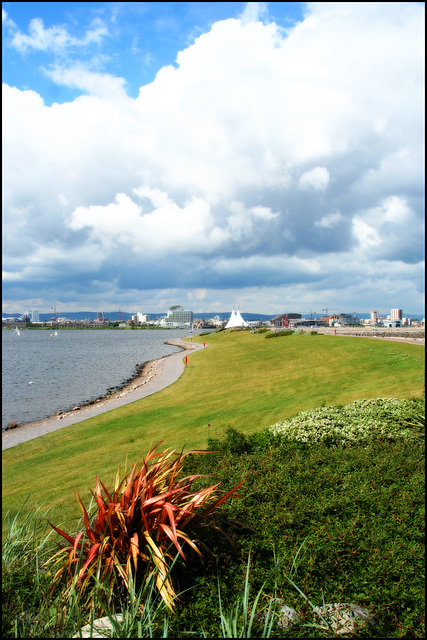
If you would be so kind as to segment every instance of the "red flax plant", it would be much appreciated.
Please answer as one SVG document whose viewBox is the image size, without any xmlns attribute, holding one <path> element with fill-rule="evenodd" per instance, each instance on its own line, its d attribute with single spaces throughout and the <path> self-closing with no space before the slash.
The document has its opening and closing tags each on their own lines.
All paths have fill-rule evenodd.
<svg viewBox="0 0 427 640">
<path fill-rule="evenodd" d="M 75 535 L 69 535 L 57 527 L 49 523 L 68 543 L 50 559 L 57 570 L 53 580 L 52 591 L 65 576 L 67 586 L 65 595 L 69 596 L 72 590 L 87 598 L 84 607 L 89 608 L 94 599 L 95 585 L 101 581 L 111 601 L 117 583 L 128 593 L 135 588 L 134 580 L 145 570 L 145 575 L 155 579 L 156 587 L 167 606 L 172 612 L 176 595 L 170 574 L 174 561 L 173 552 L 186 561 L 186 545 L 202 558 L 202 553 L 198 547 L 197 530 L 208 523 L 212 513 L 242 486 L 244 479 L 228 492 L 219 496 L 217 490 L 219 484 L 195 491 L 191 490 L 194 482 L 201 475 L 194 475 L 180 478 L 185 456 L 191 453 L 210 453 L 201 451 L 191 451 L 186 453 L 167 450 L 157 454 L 158 443 L 147 455 L 140 469 L 134 464 L 129 475 L 120 482 L 118 469 L 115 483 L 114 494 L 110 494 L 102 482 L 96 478 L 96 492 L 91 491 L 96 505 L 96 511 L 91 523 L 87 511 L 78 493 L 76 497 L 84 518 L 84 529 Z"/>
</svg>

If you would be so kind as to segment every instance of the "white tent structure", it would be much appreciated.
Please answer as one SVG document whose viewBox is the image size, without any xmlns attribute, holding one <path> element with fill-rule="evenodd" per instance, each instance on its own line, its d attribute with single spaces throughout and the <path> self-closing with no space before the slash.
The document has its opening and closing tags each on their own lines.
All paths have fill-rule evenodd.
<svg viewBox="0 0 427 640">
<path fill-rule="evenodd" d="M 235 313 L 234 308 L 234 306 L 229 320 L 225 328 L 230 328 L 245 327 L 249 326 L 248 324 L 242 317 L 239 310 Z"/>
</svg>

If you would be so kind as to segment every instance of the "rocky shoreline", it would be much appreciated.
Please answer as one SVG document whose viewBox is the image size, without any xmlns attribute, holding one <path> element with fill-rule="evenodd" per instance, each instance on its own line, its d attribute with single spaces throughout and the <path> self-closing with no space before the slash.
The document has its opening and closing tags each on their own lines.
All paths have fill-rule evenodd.
<svg viewBox="0 0 427 640">
<path fill-rule="evenodd" d="M 204 347 L 200 344 L 176 340 L 168 340 L 168 344 L 180 347 L 180 351 L 168 355 L 153 361 L 145 363 L 137 376 L 133 376 L 119 391 L 109 393 L 95 401 L 78 406 L 67 412 L 58 412 L 53 416 L 44 419 L 7 429 L 2 432 L 2 450 L 9 448 L 54 431 L 88 419 L 95 416 L 148 396 L 167 387 L 178 379 L 184 371 L 183 351 L 193 352 Z"/>
<path fill-rule="evenodd" d="M 425 327 L 388 328 L 378 327 L 339 327 L 335 329 L 334 327 L 317 327 L 313 330 L 325 335 L 342 335 L 356 337 L 391 339 L 402 341 L 406 341 L 419 344 L 424 344 L 425 336 Z"/>
<path fill-rule="evenodd" d="M 68 410 L 59 410 L 52 416 L 33 422 L 20 425 L 14 422 L 9 423 L 3 430 L 3 432 L 26 426 L 28 424 L 35 424 L 54 418 L 63 419 L 87 407 L 96 406 L 102 406 L 107 402 L 116 398 L 121 398 L 131 393 L 142 386 L 150 382 L 158 369 L 157 363 L 164 358 L 169 356 L 163 356 L 157 360 L 145 362 L 141 365 L 136 365 L 136 370 L 134 374 L 120 385 L 108 388 L 106 393 L 100 396 L 81 403 Z M 185 350 L 182 346 L 181 351 Z"/>
</svg>

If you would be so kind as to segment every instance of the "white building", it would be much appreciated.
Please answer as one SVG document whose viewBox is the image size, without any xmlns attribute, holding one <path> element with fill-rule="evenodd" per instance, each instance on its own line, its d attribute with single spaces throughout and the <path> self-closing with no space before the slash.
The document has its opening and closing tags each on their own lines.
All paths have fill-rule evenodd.
<svg viewBox="0 0 427 640">
<path fill-rule="evenodd" d="M 175 305 L 170 307 L 168 311 L 166 316 L 160 320 L 160 326 L 170 328 L 183 328 L 186 326 L 190 326 L 193 322 L 193 312 L 189 310 L 185 309 L 179 305 Z"/>
<path fill-rule="evenodd" d="M 32 310 L 31 315 L 31 320 L 33 323 L 36 322 L 40 322 L 39 318 L 39 314 L 38 310 Z"/>
<path fill-rule="evenodd" d="M 149 322 L 149 315 L 147 314 L 143 314 L 139 312 L 136 313 L 138 314 L 133 315 L 131 319 L 135 324 L 145 324 Z"/>
<path fill-rule="evenodd" d="M 226 329 L 229 328 L 245 327 L 249 326 L 248 324 L 242 317 L 239 310 L 236 313 L 233 308 L 230 318 L 228 322 L 225 327 Z"/>
<path fill-rule="evenodd" d="M 391 320 L 402 320 L 402 309 L 391 309 Z"/>
</svg>

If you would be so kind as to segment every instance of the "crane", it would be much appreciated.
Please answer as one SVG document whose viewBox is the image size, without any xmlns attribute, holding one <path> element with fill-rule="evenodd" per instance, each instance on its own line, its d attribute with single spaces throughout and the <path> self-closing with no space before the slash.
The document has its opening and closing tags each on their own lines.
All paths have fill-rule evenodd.
<svg viewBox="0 0 427 640">
<path fill-rule="evenodd" d="M 328 310 L 337 310 L 339 309 L 329 308 L 327 307 L 321 310 L 325 311 L 325 315 L 327 316 L 328 314 Z"/>
<path fill-rule="evenodd" d="M 52 310 L 54 310 L 54 318 L 53 318 L 56 323 L 56 315 L 57 307 L 51 307 Z"/>
<path fill-rule="evenodd" d="M 313 313 L 315 316 L 316 312 L 311 311 L 309 312 L 303 312 L 302 315 L 304 315 L 310 313 L 310 320 L 312 320 Z"/>
</svg>

